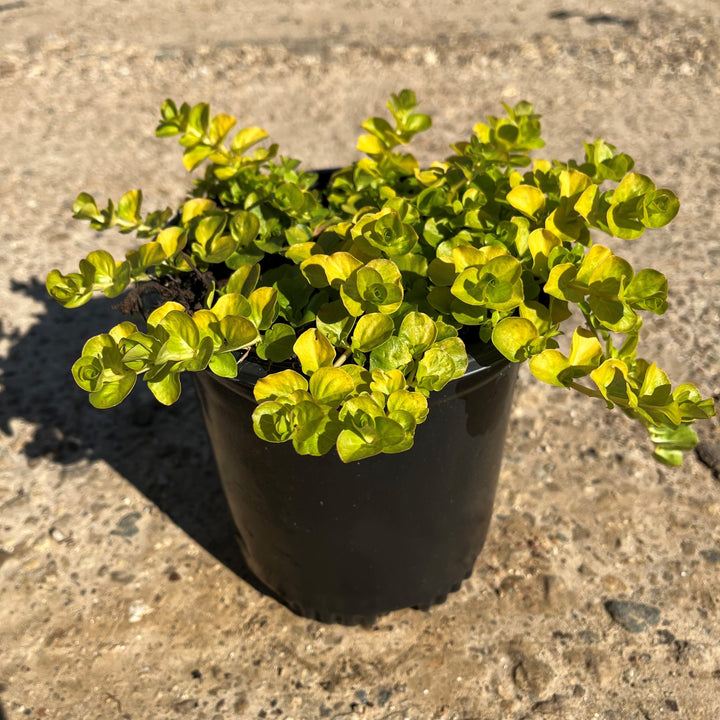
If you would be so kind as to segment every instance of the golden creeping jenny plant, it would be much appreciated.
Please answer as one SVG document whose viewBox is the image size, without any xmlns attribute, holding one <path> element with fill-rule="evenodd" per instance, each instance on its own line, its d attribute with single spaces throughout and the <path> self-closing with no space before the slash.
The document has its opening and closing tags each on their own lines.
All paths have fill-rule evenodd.
<svg viewBox="0 0 720 720">
<path fill-rule="evenodd" d="M 158 400 L 167 405 L 179 399 L 181 372 L 207 370 L 227 379 L 237 376 L 238 364 L 254 358 L 265 362 L 270 372 L 256 383 L 253 422 L 258 437 L 271 442 L 291 441 L 299 454 L 321 455 L 336 447 L 343 462 L 407 450 L 428 412 L 427 396 L 464 374 L 469 360 L 465 342 L 491 344 L 513 363 L 528 360 L 532 374 L 546 383 L 576 390 L 618 407 L 648 428 L 658 460 L 676 466 L 698 440 L 689 425 L 714 414 L 714 404 L 689 383 L 673 387 L 660 367 L 635 355 L 643 312 L 662 314 L 667 308 L 665 276 L 653 269 L 634 270 L 629 263 L 591 239 L 591 229 L 630 241 L 671 221 L 679 209 L 676 195 L 633 170 L 633 159 L 601 140 L 586 145 L 583 161 L 531 160 L 530 152 L 542 147 L 539 117 L 526 101 L 476 126 L 470 139 L 451 145 L 453 155 L 422 170 L 413 155 L 397 150 L 431 125 L 429 116 L 416 112 L 415 94 L 405 89 L 389 101 L 392 123 L 376 116 L 366 121 L 357 146 L 364 158 L 334 173 L 325 187 L 316 189 L 317 174 L 300 170 L 298 161 L 277 157 L 277 145 L 256 149 L 268 133 L 253 126 L 228 137 L 236 119 L 222 113 L 211 119 L 208 104 L 178 107 L 168 99 L 162 106 L 157 136 L 179 135 L 188 172 L 207 161 L 205 173 L 180 209 L 141 214 L 142 193 L 135 189 L 102 210 L 86 192 L 75 201 L 73 214 L 95 228 L 133 232 L 148 241 L 119 261 L 103 249 L 87 255 L 76 273 L 49 272 L 47 291 L 66 308 L 82 305 L 98 290 L 115 298 L 132 283 L 178 294 L 148 313 L 145 331 L 127 321 L 88 341 L 72 373 L 95 407 L 106 408 L 123 401 L 141 374 Z M 562 353 L 556 341 L 573 305 L 585 320 L 573 330 L 568 356 Z M 196 288 L 193 302 L 186 300 L 189 287 Z"/>
</svg>

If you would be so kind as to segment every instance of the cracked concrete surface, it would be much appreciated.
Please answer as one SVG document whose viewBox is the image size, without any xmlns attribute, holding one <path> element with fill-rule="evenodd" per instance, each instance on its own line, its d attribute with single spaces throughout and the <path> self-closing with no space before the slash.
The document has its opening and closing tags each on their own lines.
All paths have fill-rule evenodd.
<svg viewBox="0 0 720 720">
<path fill-rule="evenodd" d="M 163 410 L 141 392 L 111 412 L 93 411 L 68 374 L 85 338 L 115 323 L 111 303 L 101 299 L 77 311 L 63 311 L 44 297 L 44 276 L 54 266 L 67 271 L 100 241 L 69 214 L 79 190 L 116 198 L 128 188 L 143 187 L 147 209 L 180 200 L 187 185 L 176 144 L 152 137 L 160 102 L 166 97 L 198 102 L 268 129 L 284 153 L 321 168 L 352 160 L 359 121 L 381 111 L 390 92 L 412 86 L 435 126 L 415 147 L 420 159 L 431 159 L 505 101 L 531 100 L 542 114 L 549 158 L 581 154 L 583 141 L 603 137 L 636 158 L 636 167 L 680 195 L 682 212 L 670 227 L 614 247 L 638 268 L 654 265 L 668 276 L 671 294 L 668 315 L 646 321 L 654 336 L 644 347 L 675 379 L 696 382 L 706 394 L 720 396 L 719 206 L 720 12 L 714 0 L 606 1 L 593 10 L 577 0 L 544 2 L 317 2 L 124 2 L 27 0 L 0 3 L 0 237 L 3 253 L 0 291 L 0 719 L 227 718 L 435 720 L 716 718 L 720 716 L 720 486 L 717 479 L 720 433 L 716 419 L 702 427 L 703 451 L 675 471 L 652 464 L 644 437 L 621 416 L 520 375 L 490 538 L 470 579 L 440 607 L 393 612 L 367 627 L 328 626 L 296 616 L 256 589 L 245 577 L 191 386 L 177 406 Z M 132 237 L 110 238 L 118 253 L 132 245 Z"/>
</svg>

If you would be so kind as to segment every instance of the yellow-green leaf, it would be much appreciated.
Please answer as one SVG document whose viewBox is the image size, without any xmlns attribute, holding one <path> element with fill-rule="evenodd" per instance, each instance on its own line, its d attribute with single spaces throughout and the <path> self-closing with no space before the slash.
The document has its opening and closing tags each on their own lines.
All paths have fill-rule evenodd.
<svg viewBox="0 0 720 720">
<path fill-rule="evenodd" d="M 260 127 L 253 126 L 240 130 L 235 136 L 232 143 L 232 149 L 238 154 L 242 154 L 248 149 L 257 143 L 269 137 L 268 133 Z"/>
<path fill-rule="evenodd" d="M 539 188 L 528 185 L 518 185 L 507 194 L 507 200 L 513 207 L 531 218 L 535 218 L 538 212 L 542 210 L 545 206 L 545 195 Z"/>
<path fill-rule="evenodd" d="M 314 328 L 311 328 L 302 333 L 292 348 L 301 362 L 302 369 L 305 374 L 310 375 L 321 367 L 332 365 L 336 355 L 335 350 L 330 342 L 321 332 Z"/>
<path fill-rule="evenodd" d="M 309 383 L 309 390 L 313 397 L 318 403 L 335 407 L 347 398 L 355 389 L 355 385 L 351 376 L 341 368 L 325 366 L 318 369 L 311 377 Z"/>
<path fill-rule="evenodd" d="M 256 383 L 254 389 L 254 396 L 257 402 L 261 402 L 267 400 L 275 400 L 286 397 L 298 390 L 304 391 L 308 391 L 308 380 L 295 371 L 287 369 L 259 379 Z"/>
</svg>

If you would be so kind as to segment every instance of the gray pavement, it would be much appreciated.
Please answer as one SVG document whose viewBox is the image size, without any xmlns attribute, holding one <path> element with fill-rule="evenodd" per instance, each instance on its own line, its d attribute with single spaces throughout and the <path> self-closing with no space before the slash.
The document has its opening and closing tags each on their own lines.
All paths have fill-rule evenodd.
<svg viewBox="0 0 720 720">
<path fill-rule="evenodd" d="M 68 271 L 101 240 L 70 216 L 70 206 L 81 189 L 105 198 L 142 186 L 148 209 L 180 201 L 187 186 L 176 143 L 152 137 L 162 99 L 201 101 L 268 130 L 284 152 L 319 168 L 351 161 L 360 121 L 381 111 L 390 92 L 411 86 L 436 125 L 415 147 L 420 159 L 432 159 L 503 102 L 532 101 L 543 116 L 548 158 L 581 154 L 583 141 L 601 136 L 635 157 L 638 169 L 679 194 L 682 212 L 671 226 L 630 243 L 610 243 L 636 267 L 655 266 L 668 276 L 671 293 L 669 314 L 646 322 L 654 337 L 644 346 L 675 379 L 696 382 L 706 394 L 720 396 L 719 204 L 720 10 L 714 0 L 607 1 L 592 9 L 578 0 L 542 2 L 388 2 L 381 0 L 282 2 L 24 0 L 0 3 L 0 239 L 3 251 L 0 302 L 0 719 L 271 718 L 301 720 L 362 717 L 375 720 L 653 719 L 713 720 L 720 716 L 720 486 L 712 468 L 720 454 L 720 430 L 715 419 L 702 430 L 704 462 L 692 455 L 678 471 L 653 465 L 644 436 L 621 416 L 520 375 L 490 538 L 470 579 L 440 607 L 393 612 L 367 628 L 325 625 L 296 616 L 245 579 L 191 385 L 178 405 L 164 410 L 141 393 L 110 412 L 93 411 L 68 374 L 85 338 L 115 322 L 111 303 L 102 299 L 76 311 L 63 311 L 44 297 L 44 276 L 53 266 Z M 134 241 L 120 235 L 105 239 L 120 253 Z"/>
</svg>

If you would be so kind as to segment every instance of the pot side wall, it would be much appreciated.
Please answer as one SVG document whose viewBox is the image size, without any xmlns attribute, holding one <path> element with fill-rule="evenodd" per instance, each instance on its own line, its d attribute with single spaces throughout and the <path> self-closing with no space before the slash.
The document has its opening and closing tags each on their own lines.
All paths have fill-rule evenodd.
<svg viewBox="0 0 720 720">
<path fill-rule="evenodd" d="M 251 415 L 256 404 L 252 395 L 252 379 L 230 381 L 205 372 L 194 376 L 220 476 L 238 531 L 242 551 L 249 569 L 296 612 L 321 619 L 353 622 L 401 607 L 427 606 L 440 601 L 470 573 L 487 535 L 501 462 L 517 367 L 504 361 L 482 368 L 473 361 L 466 376 L 431 394 L 429 418 L 417 428 L 414 447 L 410 451 L 343 464 L 334 451 L 322 457 L 298 456 L 290 443 L 274 444 L 260 440 L 253 432 Z"/>
</svg>

